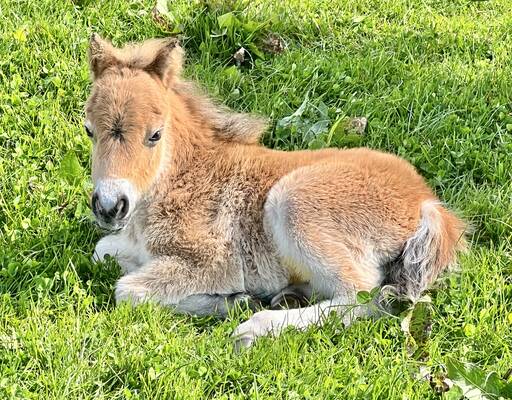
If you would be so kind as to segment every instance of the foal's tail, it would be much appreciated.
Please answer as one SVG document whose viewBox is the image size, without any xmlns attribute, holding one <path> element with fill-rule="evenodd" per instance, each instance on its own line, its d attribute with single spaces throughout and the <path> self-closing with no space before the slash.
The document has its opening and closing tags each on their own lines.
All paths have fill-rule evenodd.
<svg viewBox="0 0 512 400">
<path fill-rule="evenodd" d="M 418 299 L 429 284 L 433 282 L 441 272 L 449 266 L 455 264 L 458 251 L 465 250 L 467 245 L 465 238 L 466 224 L 445 208 L 439 202 L 432 200 L 427 200 L 422 203 L 419 226 L 414 235 L 407 240 L 398 265 L 393 274 L 394 276 L 393 283 L 397 285 L 398 294 L 414 301 Z"/>
</svg>

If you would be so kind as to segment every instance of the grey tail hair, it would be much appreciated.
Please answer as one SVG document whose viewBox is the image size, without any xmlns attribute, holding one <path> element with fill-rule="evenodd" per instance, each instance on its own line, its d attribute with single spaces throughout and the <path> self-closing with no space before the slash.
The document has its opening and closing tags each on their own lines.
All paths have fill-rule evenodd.
<svg viewBox="0 0 512 400">
<path fill-rule="evenodd" d="M 391 274 L 391 282 L 395 288 L 399 297 L 405 298 L 414 302 L 420 298 L 423 292 L 437 277 L 442 271 L 456 263 L 457 252 L 466 249 L 466 241 L 464 236 L 466 231 L 465 223 L 441 205 L 438 201 L 426 200 L 421 206 L 419 226 L 413 236 L 409 238 L 406 242 L 401 256 L 392 267 Z"/>
</svg>

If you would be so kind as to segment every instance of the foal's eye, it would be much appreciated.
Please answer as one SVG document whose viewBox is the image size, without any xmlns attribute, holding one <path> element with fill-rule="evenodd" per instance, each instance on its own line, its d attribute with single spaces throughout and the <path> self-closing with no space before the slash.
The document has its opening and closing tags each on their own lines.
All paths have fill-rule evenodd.
<svg viewBox="0 0 512 400">
<path fill-rule="evenodd" d="M 90 128 L 86 125 L 84 125 L 85 130 L 88 136 L 91 138 L 93 137 L 93 134 Z"/>
<path fill-rule="evenodd" d="M 161 129 L 158 129 L 150 136 L 148 140 L 149 140 L 150 144 L 154 144 L 155 143 L 161 139 Z"/>
</svg>

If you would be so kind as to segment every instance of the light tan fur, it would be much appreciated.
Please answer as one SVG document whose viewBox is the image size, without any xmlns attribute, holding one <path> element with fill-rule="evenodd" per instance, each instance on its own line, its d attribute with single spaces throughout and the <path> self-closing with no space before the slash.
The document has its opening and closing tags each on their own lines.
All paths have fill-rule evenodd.
<svg viewBox="0 0 512 400">
<path fill-rule="evenodd" d="M 225 305 L 246 295 L 270 302 L 291 284 L 304 284 L 323 302 L 319 307 L 306 307 L 306 314 L 297 314 L 296 310 L 280 310 L 258 313 L 236 331 L 240 344 L 249 344 L 259 335 L 278 332 L 289 324 L 300 327 L 323 322 L 322 312 L 331 307 L 340 308 L 353 303 L 357 290 L 368 290 L 386 283 L 395 285 L 402 295 L 416 297 L 449 265 L 455 262 L 456 250 L 463 247 L 464 224 L 444 207 L 411 165 L 399 157 L 364 148 L 345 150 L 334 149 L 289 152 L 270 150 L 258 144 L 265 127 L 260 118 L 231 112 L 199 94 L 192 84 L 180 78 L 182 51 L 173 40 L 155 40 L 118 49 L 97 36 L 92 36 L 90 50 L 90 64 L 94 80 L 92 92 L 86 107 L 87 120 L 94 132 L 93 180 L 122 179 L 132 182 L 139 195 L 120 231 L 99 241 L 96 253 L 99 260 L 107 253 L 117 256 L 128 273 L 117 284 L 116 299 L 135 303 L 149 299 L 176 307 L 179 311 L 203 314 L 226 311 Z M 147 147 L 147 135 L 163 126 L 162 137 L 155 146 Z"/>
</svg>

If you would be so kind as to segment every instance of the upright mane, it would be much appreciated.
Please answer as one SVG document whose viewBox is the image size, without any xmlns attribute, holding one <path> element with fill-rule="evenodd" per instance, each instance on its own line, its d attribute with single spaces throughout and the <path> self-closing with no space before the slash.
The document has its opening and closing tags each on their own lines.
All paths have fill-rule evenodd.
<svg viewBox="0 0 512 400">
<path fill-rule="evenodd" d="M 216 102 L 201 92 L 197 85 L 189 81 L 178 81 L 174 87 L 176 92 L 183 97 L 191 113 L 211 128 L 213 133 L 216 138 L 223 141 L 240 143 L 245 144 L 259 144 L 261 138 L 267 127 L 267 122 L 264 118 L 250 114 L 234 112 L 227 107 Z"/>
</svg>

